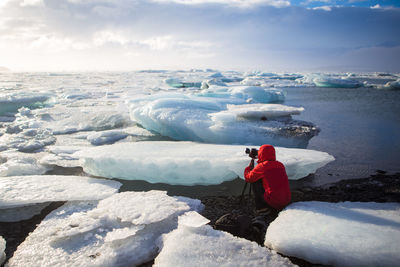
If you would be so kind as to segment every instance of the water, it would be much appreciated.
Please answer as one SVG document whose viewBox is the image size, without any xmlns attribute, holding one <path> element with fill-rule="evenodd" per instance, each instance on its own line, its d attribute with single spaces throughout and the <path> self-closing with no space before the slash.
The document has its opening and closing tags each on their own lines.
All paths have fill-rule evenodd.
<svg viewBox="0 0 400 267">
<path fill-rule="evenodd" d="M 308 88 L 295 88 L 285 89 L 287 94 L 285 104 L 304 107 L 305 111 L 295 118 L 314 122 L 321 130 L 318 136 L 312 138 L 307 148 L 328 152 L 335 157 L 335 161 L 318 170 L 314 178 L 309 180 L 314 186 L 343 179 L 366 177 L 374 173 L 378 169 L 390 172 L 400 172 L 400 91 L 380 90 L 373 88 L 357 88 L 353 89 L 339 88 L 322 88 L 310 87 Z"/>
<path fill-rule="evenodd" d="M 389 81 L 397 80 L 398 76 L 380 77 L 372 74 L 352 77 L 358 81 L 376 85 L 375 88 L 318 88 L 307 82 L 303 83 L 292 79 L 278 79 L 261 76 L 249 76 L 250 81 L 280 88 L 286 93 L 285 105 L 301 106 L 305 108 L 304 113 L 293 118 L 314 123 L 321 129 L 319 135 L 312 138 L 307 148 L 328 152 L 335 157 L 335 161 L 318 170 L 316 174 L 294 182 L 293 185 L 320 185 L 344 179 L 368 177 L 379 169 L 391 172 L 400 172 L 400 91 L 376 89 Z M 164 80 L 173 76 L 188 82 L 200 82 L 208 79 L 211 73 L 203 72 L 166 71 L 161 72 L 91 73 L 4 73 L 0 75 L 0 94 L 15 94 L 23 99 L 25 95 L 47 93 L 51 96 L 48 105 L 58 105 L 58 111 L 50 112 L 55 121 L 43 119 L 44 127 L 53 127 L 69 111 L 78 120 L 82 111 L 92 115 L 104 109 L 120 114 L 126 128 L 131 125 L 125 101 L 143 94 L 176 91 L 189 94 L 192 89 L 175 89 L 168 86 Z M 237 179 L 219 186 L 195 187 L 178 187 L 159 184 L 154 185 L 143 182 L 124 182 L 123 190 L 136 190 L 163 189 L 176 194 L 194 196 L 208 194 L 240 194 L 244 182 Z M 86 146 L 90 145 L 85 139 L 73 134 L 57 135 L 56 145 L 71 145 L 76 144 Z M 246 78 L 246 74 L 226 71 L 225 76 L 235 78 L 233 83 L 227 83 L 227 87 L 238 83 L 236 77 Z M 2 132 L 8 124 L 8 117 L 2 117 L 3 121 L 0 126 Z M 149 140 L 166 140 L 164 136 L 143 137 Z M 53 174 L 70 172 L 64 168 L 55 168 Z M 76 121 L 76 125 L 85 123 L 85 121 Z M 136 140 L 132 137 L 122 141 Z M 332 77 L 341 78 L 340 73 Z M 100 128 L 95 125 L 91 130 Z M 7 114 L 2 113 L 0 117 Z"/>
</svg>

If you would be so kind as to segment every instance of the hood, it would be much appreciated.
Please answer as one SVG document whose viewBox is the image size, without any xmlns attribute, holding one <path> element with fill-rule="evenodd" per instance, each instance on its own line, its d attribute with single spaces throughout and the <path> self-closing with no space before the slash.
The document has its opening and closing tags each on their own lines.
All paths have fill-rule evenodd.
<svg viewBox="0 0 400 267">
<path fill-rule="evenodd" d="M 260 163 L 266 161 L 274 161 L 276 160 L 276 156 L 274 147 L 271 145 L 262 145 L 259 150 L 258 153 L 258 163 Z"/>
</svg>

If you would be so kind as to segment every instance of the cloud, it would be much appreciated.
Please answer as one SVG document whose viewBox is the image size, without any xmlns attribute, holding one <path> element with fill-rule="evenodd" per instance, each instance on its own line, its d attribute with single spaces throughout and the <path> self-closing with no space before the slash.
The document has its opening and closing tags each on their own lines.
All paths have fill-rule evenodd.
<svg viewBox="0 0 400 267">
<path fill-rule="evenodd" d="M 290 6 L 290 1 L 284 0 L 153 0 L 151 1 L 162 3 L 175 3 L 189 5 L 215 4 L 220 4 L 237 6 L 242 7 L 252 7 L 260 5 L 267 5 L 277 7 L 286 7 Z"/>
<path fill-rule="evenodd" d="M 379 9 L 344 7 L 319 7 L 327 12 L 295 6 L 277 7 L 271 5 L 284 1 L 246 1 L 249 7 L 240 6 L 243 1 L 203 0 L 156 0 L 150 1 L 112 0 L 56 0 L 30 1 L 36 5 L 27 5 L 25 0 L 9 0 L 0 10 L 0 65 L 6 65 L 13 69 L 74 69 L 78 68 L 118 70 L 152 68 L 192 68 L 201 67 L 247 69 L 300 69 L 329 65 L 340 65 L 348 60 L 343 55 L 349 55 L 361 47 L 375 47 L 370 49 L 372 54 L 363 53 L 364 57 L 376 59 L 381 52 L 388 61 L 390 52 L 398 51 L 391 46 L 379 44 L 399 44 L 400 40 L 397 30 L 400 26 L 400 9 Z M 363 60 L 373 69 L 372 60 Z M 352 65 L 358 65 L 354 56 Z"/>
<path fill-rule="evenodd" d="M 312 8 L 313 10 L 317 10 L 330 11 L 332 10 L 332 7 L 330 6 L 321 6 Z"/>
</svg>

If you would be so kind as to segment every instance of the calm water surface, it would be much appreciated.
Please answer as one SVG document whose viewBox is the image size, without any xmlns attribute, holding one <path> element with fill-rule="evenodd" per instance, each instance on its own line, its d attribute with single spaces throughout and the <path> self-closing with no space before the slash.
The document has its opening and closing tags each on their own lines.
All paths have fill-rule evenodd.
<svg viewBox="0 0 400 267">
<path fill-rule="evenodd" d="M 314 178 L 305 180 L 315 185 L 323 184 L 343 179 L 366 177 L 374 173 L 378 169 L 390 172 L 400 172 L 400 91 L 391 91 L 368 88 L 347 89 L 343 88 L 291 88 L 285 90 L 287 94 L 285 104 L 304 107 L 305 111 L 295 119 L 311 121 L 320 127 L 321 131 L 318 136 L 311 139 L 307 148 L 328 152 L 335 157 L 335 161 L 318 170 Z"/>
</svg>

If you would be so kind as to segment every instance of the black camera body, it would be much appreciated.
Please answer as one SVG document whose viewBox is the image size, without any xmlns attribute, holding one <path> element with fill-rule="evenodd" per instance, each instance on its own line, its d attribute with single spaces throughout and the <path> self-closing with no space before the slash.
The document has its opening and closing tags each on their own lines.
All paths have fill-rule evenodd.
<svg viewBox="0 0 400 267">
<path fill-rule="evenodd" d="M 253 158 L 251 159 L 256 159 L 258 156 L 258 150 L 254 148 L 246 148 L 245 153 L 249 155 L 249 157 Z"/>
</svg>

